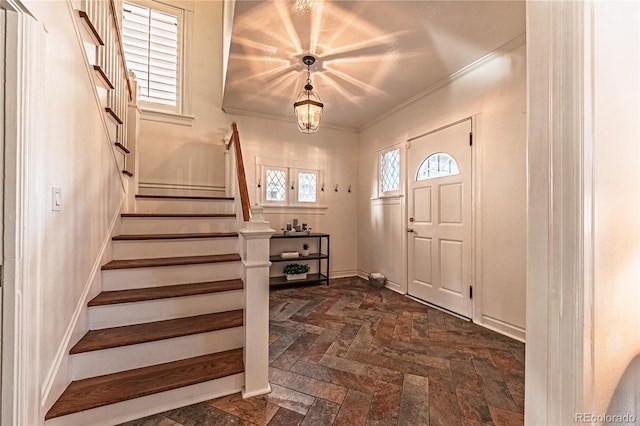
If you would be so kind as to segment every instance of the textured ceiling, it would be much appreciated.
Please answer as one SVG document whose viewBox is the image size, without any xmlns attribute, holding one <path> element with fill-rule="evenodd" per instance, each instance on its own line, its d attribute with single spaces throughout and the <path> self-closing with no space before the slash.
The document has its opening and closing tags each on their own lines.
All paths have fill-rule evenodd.
<svg viewBox="0 0 640 426">
<path fill-rule="evenodd" d="M 325 105 L 322 123 L 357 129 L 400 104 L 521 35 L 525 32 L 525 1 L 341 1 L 315 0 L 313 10 L 304 12 L 297 11 L 293 1 L 236 1 L 223 105 L 228 112 L 247 112 L 286 117 L 294 121 L 292 104 L 306 81 L 306 69 L 300 58 L 311 53 L 318 59 L 311 69 L 312 84 Z"/>
</svg>

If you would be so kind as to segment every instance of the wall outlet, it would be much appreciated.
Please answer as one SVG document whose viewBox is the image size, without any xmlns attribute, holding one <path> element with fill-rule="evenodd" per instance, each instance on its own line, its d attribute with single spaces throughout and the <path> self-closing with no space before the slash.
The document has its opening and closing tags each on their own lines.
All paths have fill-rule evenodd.
<svg viewBox="0 0 640 426">
<path fill-rule="evenodd" d="M 62 206 L 62 199 L 61 188 L 59 187 L 52 187 L 52 201 L 51 210 L 54 211 L 60 211 Z"/>
</svg>

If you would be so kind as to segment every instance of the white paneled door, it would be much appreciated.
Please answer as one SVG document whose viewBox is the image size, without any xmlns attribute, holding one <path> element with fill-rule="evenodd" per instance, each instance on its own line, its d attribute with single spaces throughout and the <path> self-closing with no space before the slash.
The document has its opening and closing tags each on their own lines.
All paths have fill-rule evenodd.
<svg viewBox="0 0 640 426">
<path fill-rule="evenodd" d="M 407 151 L 408 217 L 407 225 L 408 239 L 408 293 L 412 296 L 471 319 L 472 307 L 470 290 L 471 280 L 471 143 L 471 118 L 419 138 L 412 141 Z"/>
</svg>

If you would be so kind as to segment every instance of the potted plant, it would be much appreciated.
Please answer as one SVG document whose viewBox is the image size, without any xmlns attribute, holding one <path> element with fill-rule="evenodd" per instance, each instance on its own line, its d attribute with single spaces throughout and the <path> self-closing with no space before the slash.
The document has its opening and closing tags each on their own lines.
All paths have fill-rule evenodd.
<svg viewBox="0 0 640 426">
<path fill-rule="evenodd" d="M 295 280 L 299 280 L 306 279 L 308 273 L 311 267 L 307 264 L 287 264 L 283 269 L 283 273 L 285 273 L 287 281 Z"/>
<path fill-rule="evenodd" d="M 301 255 L 304 256 L 309 256 L 309 245 L 308 243 L 304 243 L 303 246 L 303 250 L 302 248 Z"/>
</svg>

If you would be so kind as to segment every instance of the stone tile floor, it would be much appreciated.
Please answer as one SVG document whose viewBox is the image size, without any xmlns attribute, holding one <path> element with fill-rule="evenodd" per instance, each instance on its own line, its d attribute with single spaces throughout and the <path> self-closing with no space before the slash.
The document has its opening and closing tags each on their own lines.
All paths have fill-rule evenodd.
<svg viewBox="0 0 640 426">
<path fill-rule="evenodd" d="M 421 304 L 387 289 L 372 289 L 362 278 L 333 279 L 330 285 L 283 289 L 270 292 L 270 378 L 272 394 L 243 400 L 238 393 L 126 423 L 127 426 L 273 425 L 376 425 L 522 425 L 524 400 L 524 344 Z"/>
</svg>

